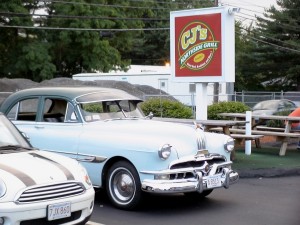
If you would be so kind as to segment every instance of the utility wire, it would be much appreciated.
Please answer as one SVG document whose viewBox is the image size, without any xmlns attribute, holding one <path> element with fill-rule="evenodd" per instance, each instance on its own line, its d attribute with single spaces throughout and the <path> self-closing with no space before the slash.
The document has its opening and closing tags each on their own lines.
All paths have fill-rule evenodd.
<svg viewBox="0 0 300 225">
<path fill-rule="evenodd" d="M 284 23 L 280 23 L 276 22 L 276 19 L 275 21 L 271 21 L 271 20 L 260 17 L 259 18 L 265 22 L 270 22 L 274 25 L 276 25 L 276 26 L 281 28 L 286 29 L 293 31 L 299 32 L 300 30 L 300 26 L 292 26 L 288 24 Z M 241 16 L 237 15 L 236 16 L 238 17 L 254 21 L 255 23 L 256 21 L 256 20 Z"/>
<path fill-rule="evenodd" d="M 57 3 L 65 4 L 80 5 L 95 6 L 108 7 L 119 8 L 136 9 L 149 9 L 149 7 L 143 6 L 134 6 L 120 5 L 102 4 L 98 3 L 94 3 L 76 2 L 65 1 L 51 0 L 46 1 L 42 1 L 42 2 Z M 161 10 L 169 10 L 169 8 L 157 7 L 152 8 L 150 9 Z"/>
<path fill-rule="evenodd" d="M 262 34 L 257 34 L 259 33 L 252 31 L 254 30 L 250 30 L 250 31 L 242 27 L 240 27 L 240 29 L 251 33 L 258 36 L 268 39 L 272 40 L 276 42 L 278 42 L 289 45 L 293 47 L 299 48 L 300 46 L 298 45 L 293 44 L 289 43 L 287 43 L 283 41 L 270 37 L 266 36 Z"/>
<path fill-rule="evenodd" d="M 47 17 L 49 20 L 49 17 L 52 18 L 74 19 L 99 19 L 118 20 L 135 20 L 152 21 L 169 21 L 169 18 L 128 18 L 112 17 L 94 16 L 82 16 L 64 15 L 57 15 L 39 14 L 30 14 L 22 13 L 4 12 L 0 12 L 0 15 L 25 17 L 28 16 Z"/>
<path fill-rule="evenodd" d="M 256 41 L 256 42 L 260 42 L 264 44 L 272 46 L 278 48 L 280 50 L 291 51 L 297 53 L 299 53 L 300 55 L 300 50 L 293 49 L 285 47 L 271 43 L 260 39 L 254 37 L 250 35 L 247 35 L 242 33 L 236 32 L 238 34 L 243 36 L 247 36 L 246 37 Z"/>
<path fill-rule="evenodd" d="M 115 32 L 134 31 L 157 31 L 168 30 L 171 28 L 134 28 L 116 29 L 111 29 L 91 28 L 67 28 L 51 27 L 27 26 L 18 26 L 4 25 L 0 25 L 0 28 L 10 28 L 27 29 L 46 30 L 58 30 L 77 31 L 111 31 Z"/>
</svg>

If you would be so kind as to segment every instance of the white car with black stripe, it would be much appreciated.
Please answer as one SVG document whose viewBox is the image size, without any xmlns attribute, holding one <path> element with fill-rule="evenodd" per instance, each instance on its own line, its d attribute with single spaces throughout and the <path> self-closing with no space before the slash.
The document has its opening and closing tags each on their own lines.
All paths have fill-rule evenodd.
<svg viewBox="0 0 300 225">
<path fill-rule="evenodd" d="M 0 112 L 0 225 L 22 225 L 39 224 L 43 225 L 52 224 L 58 225 L 59 224 L 69 225 L 74 224 L 86 224 L 92 214 L 95 193 L 88 175 L 84 167 L 80 165 L 77 161 L 61 155 L 32 148 L 24 137 L 4 115 Z"/>
</svg>

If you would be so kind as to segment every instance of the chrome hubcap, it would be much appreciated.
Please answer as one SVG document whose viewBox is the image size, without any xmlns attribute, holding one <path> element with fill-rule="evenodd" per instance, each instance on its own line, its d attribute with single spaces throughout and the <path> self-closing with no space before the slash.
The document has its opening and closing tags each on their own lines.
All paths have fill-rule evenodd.
<svg viewBox="0 0 300 225">
<path fill-rule="evenodd" d="M 128 201 L 134 196 L 135 192 L 135 184 L 131 174 L 127 171 L 122 169 L 118 171 L 117 170 L 113 177 L 112 182 L 112 189 L 115 197 L 121 201 L 125 202 Z"/>
</svg>

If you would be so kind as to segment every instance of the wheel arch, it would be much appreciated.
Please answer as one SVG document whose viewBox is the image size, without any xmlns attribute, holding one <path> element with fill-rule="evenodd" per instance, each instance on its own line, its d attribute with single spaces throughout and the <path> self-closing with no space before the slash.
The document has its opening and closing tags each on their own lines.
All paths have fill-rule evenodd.
<svg viewBox="0 0 300 225">
<path fill-rule="evenodd" d="M 117 162 L 121 161 L 125 161 L 129 163 L 137 170 L 133 163 L 131 161 L 124 157 L 120 156 L 116 156 L 111 158 L 105 163 L 105 164 L 102 171 L 101 178 L 102 183 L 102 187 L 105 187 L 106 185 L 106 178 L 108 171 L 111 166 Z"/>
</svg>

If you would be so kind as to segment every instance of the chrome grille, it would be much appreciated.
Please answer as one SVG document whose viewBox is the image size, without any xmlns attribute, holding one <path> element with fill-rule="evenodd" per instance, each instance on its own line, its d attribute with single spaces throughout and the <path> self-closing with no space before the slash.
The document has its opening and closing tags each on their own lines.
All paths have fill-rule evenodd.
<svg viewBox="0 0 300 225">
<path fill-rule="evenodd" d="M 69 182 L 67 183 L 60 183 L 49 185 L 44 186 L 40 186 L 28 189 L 23 192 L 17 200 L 18 203 L 28 203 L 44 201 L 55 199 L 64 198 L 76 195 L 79 195 L 85 192 L 85 188 L 80 184 L 75 182 Z"/>
<path fill-rule="evenodd" d="M 221 164 L 225 162 L 225 158 L 219 155 L 214 154 L 210 154 L 206 156 L 202 156 L 201 160 L 199 160 L 191 158 L 191 159 L 174 162 L 170 167 L 170 170 L 175 170 L 174 174 L 170 174 L 170 178 L 171 180 L 192 178 L 197 176 L 195 172 L 196 171 L 201 172 L 203 176 L 204 175 L 207 175 L 210 171 L 214 164 Z M 186 169 L 184 168 L 192 168 L 195 170 L 192 172 L 188 172 L 184 171 Z M 221 167 L 214 172 L 218 173 L 222 171 Z M 180 172 L 175 171 L 180 170 L 184 170 Z"/>
<path fill-rule="evenodd" d="M 201 161 L 193 160 L 195 161 L 185 161 L 178 163 L 174 164 L 169 168 L 172 169 L 179 169 L 191 167 L 195 168 L 202 167 L 207 163 L 207 164 L 211 165 L 220 163 L 225 162 L 225 159 L 223 158 L 210 158 L 212 159 L 208 159 Z"/>
</svg>

